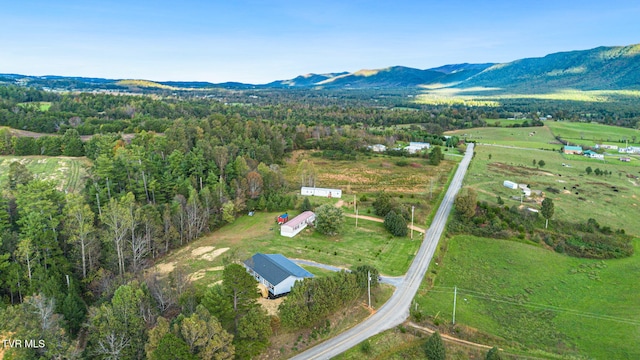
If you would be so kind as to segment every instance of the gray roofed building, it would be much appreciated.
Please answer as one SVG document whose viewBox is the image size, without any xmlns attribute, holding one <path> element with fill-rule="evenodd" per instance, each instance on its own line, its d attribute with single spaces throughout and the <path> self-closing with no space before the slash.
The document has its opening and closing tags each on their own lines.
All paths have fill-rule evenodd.
<svg viewBox="0 0 640 360">
<path fill-rule="evenodd" d="M 285 294 L 289 292 L 296 281 L 315 276 L 280 254 L 267 254 L 257 253 L 243 262 L 248 272 L 255 277 L 257 281 L 266 286 L 269 291 L 270 297 L 277 297 Z"/>
</svg>

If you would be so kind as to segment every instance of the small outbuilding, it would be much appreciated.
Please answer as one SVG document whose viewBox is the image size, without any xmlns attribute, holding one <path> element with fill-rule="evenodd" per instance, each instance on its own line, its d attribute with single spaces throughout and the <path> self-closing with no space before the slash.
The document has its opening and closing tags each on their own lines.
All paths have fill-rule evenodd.
<svg viewBox="0 0 640 360">
<path fill-rule="evenodd" d="M 301 187 L 301 195 L 306 196 L 317 196 L 331 198 L 341 198 L 342 191 L 339 189 L 322 188 L 310 187 Z"/>
<path fill-rule="evenodd" d="M 268 298 L 275 298 L 289 293 L 296 281 L 306 278 L 312 278 L 314 275 L 280 254 L 267 254 L 257 253 L 249 259 L 245 260 L 243 264 L 249 273 L 261 284 L 268 289 Z"/>
<path fill-rule="evenodd" d="M 281 226 L 281 235 L 288 237 L 293 237 L 300 232 L 310 224 L 312 224 L 315 220 L 315 213 L 311 211 L 306 211 L 288 221 Z"/>
<path fill-rule="evenodd" d="M 503 186 L 504 186 L 511 189 L 518 189 L 518 184 L 514 182 L 506 180 L 503 182 Z"/>
</svg>

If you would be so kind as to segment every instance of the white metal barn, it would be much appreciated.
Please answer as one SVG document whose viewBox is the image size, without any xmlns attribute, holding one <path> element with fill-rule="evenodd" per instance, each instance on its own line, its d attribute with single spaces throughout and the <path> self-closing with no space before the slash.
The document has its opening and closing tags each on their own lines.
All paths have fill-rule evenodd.
<svg viewBox="0 0 640 360">
<path fill-rule="evenodd" d="M 305 211 L 282 225 L 280 229 L 282 236 L 293 237 L 303 230 L 307 225 L 312 224 L 315 220 L 315 213 L 309 211 Z"/>
<path fill-rule="evenodd" d="M 312 187 L 301 187 L 301 195 L 306 196 L 318 196 L 332 198 L 341 198 L 342 191 L 339 189 L 320 188 Z"/>
<path fill-rule="evenodd" d="M 259 283 L 264 285 L 268 289 L 270 298 L 277 297 L 289 293 L 296 281 L 315 276 L 280 254 L 267 254 L 257 253 L 250 258 L 244 261 L 244 265 L 247 270 Z"/>
<path fill-rule="evenodd" d="M 503 182 L 503 186 L 504 186 L 511 189 L 518 189 L 518 184 L 514 182 L 506 180 Z"/>
</svg>

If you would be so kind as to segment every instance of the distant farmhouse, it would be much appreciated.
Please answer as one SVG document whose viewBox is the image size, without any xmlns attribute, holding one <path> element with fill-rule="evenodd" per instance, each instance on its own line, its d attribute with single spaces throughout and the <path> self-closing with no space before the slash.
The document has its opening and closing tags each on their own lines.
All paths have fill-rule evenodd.
<svg viewBox="0 0 640 360">
<path fill-rule="evenodd" d="M 595 147 L 597 149 L 603 149 L 614 150 L 618 150 L 619 147 L 616 145 L 600 144 L 596 144 Z"/>
<path fill-rule="evenodd" d="M 636 147 L 630 146 L 632 147 L 620 148 L 619 147 L 618 152 L 621 153 L 636 154 L 640 154 L 640 147 Z"/>
<path fill-rule="evenodd" d="M 585 150 L 583 154 L 587 157 L 602 160 L 604 160 L 604 156 L 603 154 L 599 154 L 591 150 Z"/>
<path fill-rule="evenodd" d="M 374 144 L 366 147 L 374 152 L 385 152 L 387 148 L 385 145 L 381 144 Z"/>
<path fill-rule="evenodd" d="M 427 149 L 427 151 L 430 147 L 430 143 L 418 142 L 410 142 L 408 147 L 403 148 L 410 154 L 415 154 L 423 150 L 423 149 Z"/>
<path fill-rule="evenodd" d="M 315 213 L 310 211 L 306 211 L 288 221 L 281 226 L 280 230 L 282 236 L 290 237 L 294 237 L 296 235 L 309 225 L 315 221 Z"/>
<path fill-rule="evenodd" d="M 341 198 L 341 190 L 339 189 L 322 188 L 310 187 L 301 187 L 301 195 L 306 196 L 316 196 L 332 198 Z"/>
<path fill-rule="evenodd" d="M 564 154 L 575 154 L 579 155 L 583 153 L 583 150 L 581 146 L 573 146 L 565 145 L 563 149 Z"/>
<path fill-rule="evenodd" d="M 314 277 L 314 275 L 294 263 L 280 254 L 267 254 L 257 253 L 250 258 L 244 261 L 244 265 L 248 272 L 261 284 L 265 287 L 268 292 L 266 295 L 270 298 L 278 297 L 289 293 L 296 281 Z"/>
</svg>

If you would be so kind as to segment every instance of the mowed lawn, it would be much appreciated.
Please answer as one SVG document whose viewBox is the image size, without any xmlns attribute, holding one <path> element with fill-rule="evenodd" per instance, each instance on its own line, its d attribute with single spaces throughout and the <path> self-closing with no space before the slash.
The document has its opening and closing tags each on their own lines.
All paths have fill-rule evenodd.
<svg viewBox="0 0 640 360">
<path fill-rule="evenodd" d="M 465 139 L 469 141 L 475 141 L 481 144 L 487 144 L 535 149 L 561 150 L 562 146 L 554 137 L 550 130 L 546 125 L 539 127 L 513 128 L 492 127 L 472 128 L 445 132 L 445 135 L 453 135 L 457 136 L 461 139 Z"/>
<path fill-rule="evenodd" d="M 355 219 L 345 217 L 345 225 L 342 234 L 332 237 L 321 235 L 309 227 L 293 238 L 281 236 L 275 219 L 279 213 L 256 212 L 254 216 L 243 216 L 209 235 L 199 239 L 179 250 L 171 253 L 158 261 L 156 269 L 160 271 L 181 266 L 187 267 L 189 273 L 203 272 L 203 276 L 196 280 L 196 283 L 205 286 L 221 279 L 221 267 L 226 259 L 231 261 L 244 260 L 256 253 L 280 253 L 287 257 L 310 260 L 339 267 L 349 268 L 360 265 L 373 265 L 384 275 L 397 276 L 406 272 L 420 245 L 419 237 L 413 240 L 406 237 L 399 238 L 391 236 L 384 228 L 383 224 L 360 219 L 355 229 Z M 207 247 L 211 250 L 229 248 L 214 259 L 208 259 L 198 250 Z"/>
<path fill-rule="evenodd" d="M 548 121 L 547 124 L 555 136 L 559 136 L 565 140 L 585 146 L 592 146 L 603 143 L 621 146 L 625 146 L 625 140 L 628 140 L 630 146 L 640 144 L 640 130 L 628 128 L 592 123 L 586 123 L 559 121 Z"/>
<path fill-rule="evenodd" d="M 627 176 L 640 176 L 640 161 L 633 160 L 629 163 L 614 160 L 605 162 L 580 156 L 563 155 L 558 152 L 505 148 L 478 144 L 475 149 L 476 155 L 470 166 L 464 181 L 464 186 L 470 186 L 477 191 L 479 199 L 496 205 L 498 195 L 504 200 L 506 205 L 520 205 L 520 191 L 503 187 L 504 180 L 530 185 L 531 189 L 544 191 L 542 195 L 554 199 L 555 213 L 549 225 L 553 227 L 553 219 L 585 222 L 590 218 L 596 219 L 600 224 L 609 226 L 613 229 L 623 229 L 628 233 L 640 236 L 640 179 L 634 179 Z M 524 206 L 540 210 L 543 197 L 534 197 L 529 199 L 524 198 Z M 587 175 L 585 171 L 587 167 L 609 171 L 613 174 L 605 176 Z M 544 160 L 545 164 L 542 168 L 533 165 L 533 160 Z"/>
<path fill-rule="evenodd" d="M 10 164 L 16 161 L 21 163 L 26 166 L 37 179 L 50 180 L 54 181 L 57 185 L 57 189 L 61 191 L 78 192 L 83 190 L 85 181 L 87 176 L 87 171 L 90 166 L 90 161 L 86 158 L 35 156 L 0 156 L 0 187 L 8 181 L 8 173 Z"/>
<path fill-rule="evenodd" d="M 573 258 L 542 248 L 512 241 L 463 236 L 456 236 L 448 241 L 447 254 L 439 265 L 431 264 L 430 273 L 435 279 L 433 289 L 427 289 L 424 284 L 416 298 L 421 309 L 428 315 L 442 323 L 450 323 L 452 319 L 454 286 L 458 289 L 456 312 L 456 325 L 473 340 L 503 347 L 513 352 L 545 357 L 550 353 L 598 359 L 640 359 L 640 305 L 639 301 L 640 285 L 637 276 L 640 270 L 640 239 L 635 240 L 636 254 L 629 258 L 603 261 Z"/>
</svg>

